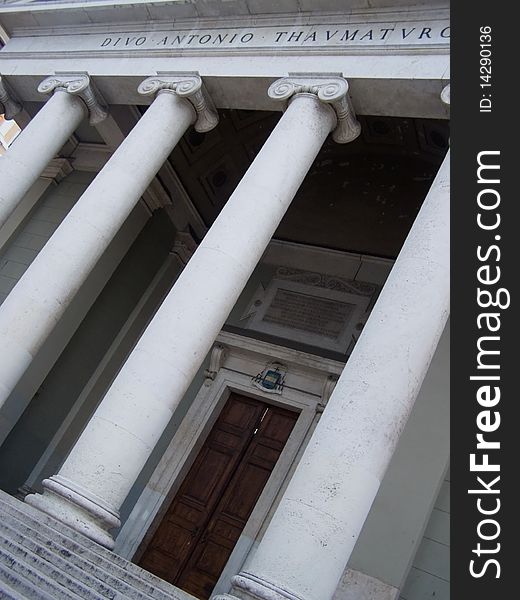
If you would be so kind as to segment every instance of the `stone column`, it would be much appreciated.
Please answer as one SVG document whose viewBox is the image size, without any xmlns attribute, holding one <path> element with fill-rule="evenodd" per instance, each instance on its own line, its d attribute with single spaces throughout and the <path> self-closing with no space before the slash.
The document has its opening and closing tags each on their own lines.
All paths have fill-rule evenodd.
<svg viewBox="0 0 520 600">
<path fill-rule="evenodd" d="M 44 80 L 38 87 L 39 93 L 54 93 L 37 114 L 21 132 L 0 161 L 0 227 L 4 224 L 16 207 L 75 130 L 88 113 L 91 125 L 103 120 L 107 115 L 87 75 L 81 74 L 68 76 L 52 76 Z M 6 103 L 11 110 L 11 116 L 16 108 Z"/>
<path fill-rule="evenodd" d="M 207 104 L 200 77 L 190 76 L 150 78 L 141 84 L 139 91 L 144 94 L 157 96 L 146 112 L 84 193 L 13 289 L 0 308 L 0 337 L 3 341 L 3 358 L 0 362 L 0 407 L 7 398 L 80 287 L 183 134 L 193 121 L 198 130 L 205 131 L 216 125 L 218 118 L 213 109 Z"/>
<path fill-rule="evenodd" d="M 448 153 L 415 221 L 376 304 L 333 392 L 321 419 L 258 548 L 243 571 L 232 580 L 238 597 L 265 600 L 330 600 L 333 596 L 372 504 L 426 373 L 449 313 L 449 157 Z M 217 600 L 232 600 L 235 596 L 223 595 Z"/>
<path fill-rule="evenodd" d="M 117 377 L 59 473 L 44 482 L 44 496 L 28 496 L 26 501 L 53 515 L 107 547 L 114 546 L 108 530 L 118 525 L 118 511 L 229 314 L 325 140 L 333 129 L 336 141 L 347 142 L 359 135 L 359 126 L 348 105 L 346 81 L 338 76 L 321 79 L 289 79 L 276 81 L 269 90 L 271 97 L 290 101 L 286 111 L 182 273 Z"/>
</svg>

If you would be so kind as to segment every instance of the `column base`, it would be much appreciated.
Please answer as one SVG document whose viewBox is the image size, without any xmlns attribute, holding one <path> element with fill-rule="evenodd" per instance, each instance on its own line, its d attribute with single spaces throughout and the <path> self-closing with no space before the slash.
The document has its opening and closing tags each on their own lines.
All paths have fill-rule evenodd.
<svg viewBox="0 0 520 600">
<path fill-rule="evenodd" d="M 241 572 L 240 574 L 232 578 L 232 589 L 230 593 L 222 594 L 212 597 L 212 600 L 308 600 L 302 596 L 273 584 L 247 572 Z M 348 569 L 344 577 L 341 581 L 332 600 L 396 600 L 399 594 L 399 590 L 374 578 L 357 571 Z"/>
<path fill-rule="evenodd" d="M 245 572 L 240 572 L 240 574 L 232 578 L 232 589 L 230 594 L 225 594 L 216 596 L 211 600 L 308 600 L 301 596 L 297 595 L 292 591 L 282 588 L 277 585 L 262 579 L 255 575 Z"/>
<path fill-rule="evenodd" d="M 43 494 L 29 494 L 25 499 L 26 503 L 48 514 L 108 549 L 112 550 L 114 546 L 114 541 L 108 530 L 121 526 L 118 513 L 103 500 L 80 486 L 59 475 L 55 475 L 49 479 L 45 479 L 42 483 L 44 490 Z"/>
<path fill-rule="evenodd" d="M 355 570 L 348 568 L 339 584 L 335 594 L 332 600 L 397 600 L 399 593 L 398 589 L 374 577 L 368 575 L 360 571 Z"/>
</svg>

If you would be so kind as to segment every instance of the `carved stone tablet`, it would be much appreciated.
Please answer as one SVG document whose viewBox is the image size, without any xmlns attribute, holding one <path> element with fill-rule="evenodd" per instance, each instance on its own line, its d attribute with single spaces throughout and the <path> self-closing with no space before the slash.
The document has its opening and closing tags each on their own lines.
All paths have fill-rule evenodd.
<svg viewBox="0 0 520 600">
<path fill-rule="evenodd" d="M 303 344 L 345 353 L 353 340 L 354 335 L 358 333 L 370 300 L 371 295 L 355 292 L 351 285 L 352 293 L 319 285 L 279 279 L 271 279 L 262 300 L 256 302 L 254 312 L 248 312 L 247 328 L 263 332 L 278 337 L 299 342 Z"/>
<path fill-rule="evenodd" d="M 278 289 L 272 301 L 263 318 L 263 322 L 272 323 L 316 334 L 336 340 L 340 337 L 356 306 L 355 304 L 315 296 L 283 289 Z"/>
</svg>

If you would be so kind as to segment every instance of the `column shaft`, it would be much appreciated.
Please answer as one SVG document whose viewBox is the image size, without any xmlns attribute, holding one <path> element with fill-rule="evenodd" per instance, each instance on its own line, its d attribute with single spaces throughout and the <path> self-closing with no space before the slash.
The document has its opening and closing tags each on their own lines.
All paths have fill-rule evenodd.
<svg viewBox="0 0 520 600">
<path fill-rule="evenodd" d="M 81 98 L 70 94 L 63 90 L 57 90 L 45 104 L 38 113 L 21 132 L 0 162 L 0 227 L 4 224 L 16 207 L 39 177 L 49 162 L 59 151 L 87 114 L 87 107 Z"/>
<path fill-rule="evenodd" d="M 449 312 L 449 153 L 444 161 L 417 217 L 370 317 L 342 374 L 296 471 L 258 548 L 244 571 L 235 580 L 235 585 L 259 599 L 328 600 L 332 598 L 372 504 L 428 368 Z"/>
<path fill-rule="evenodd" d="M 334 111 L 312 94 L 301 94 L 296 96 L 196 251 L 135 348 L 57 476 L 44 482 L 44 496 L 29 496 L 29 502 L 56 516 L 107 546 L 112 546 L 112 541 L 106 530 L 113 525 L 119 509 L 224 323 L 326 138 L 336 123 Z"/>
<path fill-rule="evenodd" d="M 195 118 L 195 111 L 189 102 L 168 91 L 160 93 L 144 115 L 81 197 L 33 262 L 0 308 L 0 336 L 3 340 L 4 359 L 0 362 L 0 407 L 5 401 L 82 284 L 183 134 Z M 58 96 L 69 96 L 60 92 Z"/>
</svg>

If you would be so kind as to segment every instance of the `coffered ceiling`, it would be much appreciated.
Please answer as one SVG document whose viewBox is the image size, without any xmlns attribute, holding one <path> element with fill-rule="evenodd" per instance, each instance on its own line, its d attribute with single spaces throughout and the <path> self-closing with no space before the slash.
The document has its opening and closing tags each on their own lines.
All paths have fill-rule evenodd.
<svg viewBox="0 0 520 600">
<path fill-rule="evenodd" d="M 362 116 L 360 120 L 362 127 L 362 135 L 351 144 L 339 145 L 329 139 L 323 147 L 275 235 L 278 239 L 386 257 L 396 256 L 419 209 L 447 149 L 448 139 L 448 122 L 437 120 L 390 118 Z M 207 226 L 211 224 L 222 208 L 280 117 L 279 112 L 221 110 L 219 126 L 208 134 L 200 134 L 190 129 L 172 154 L 170 161 Z"/>
</svg>

